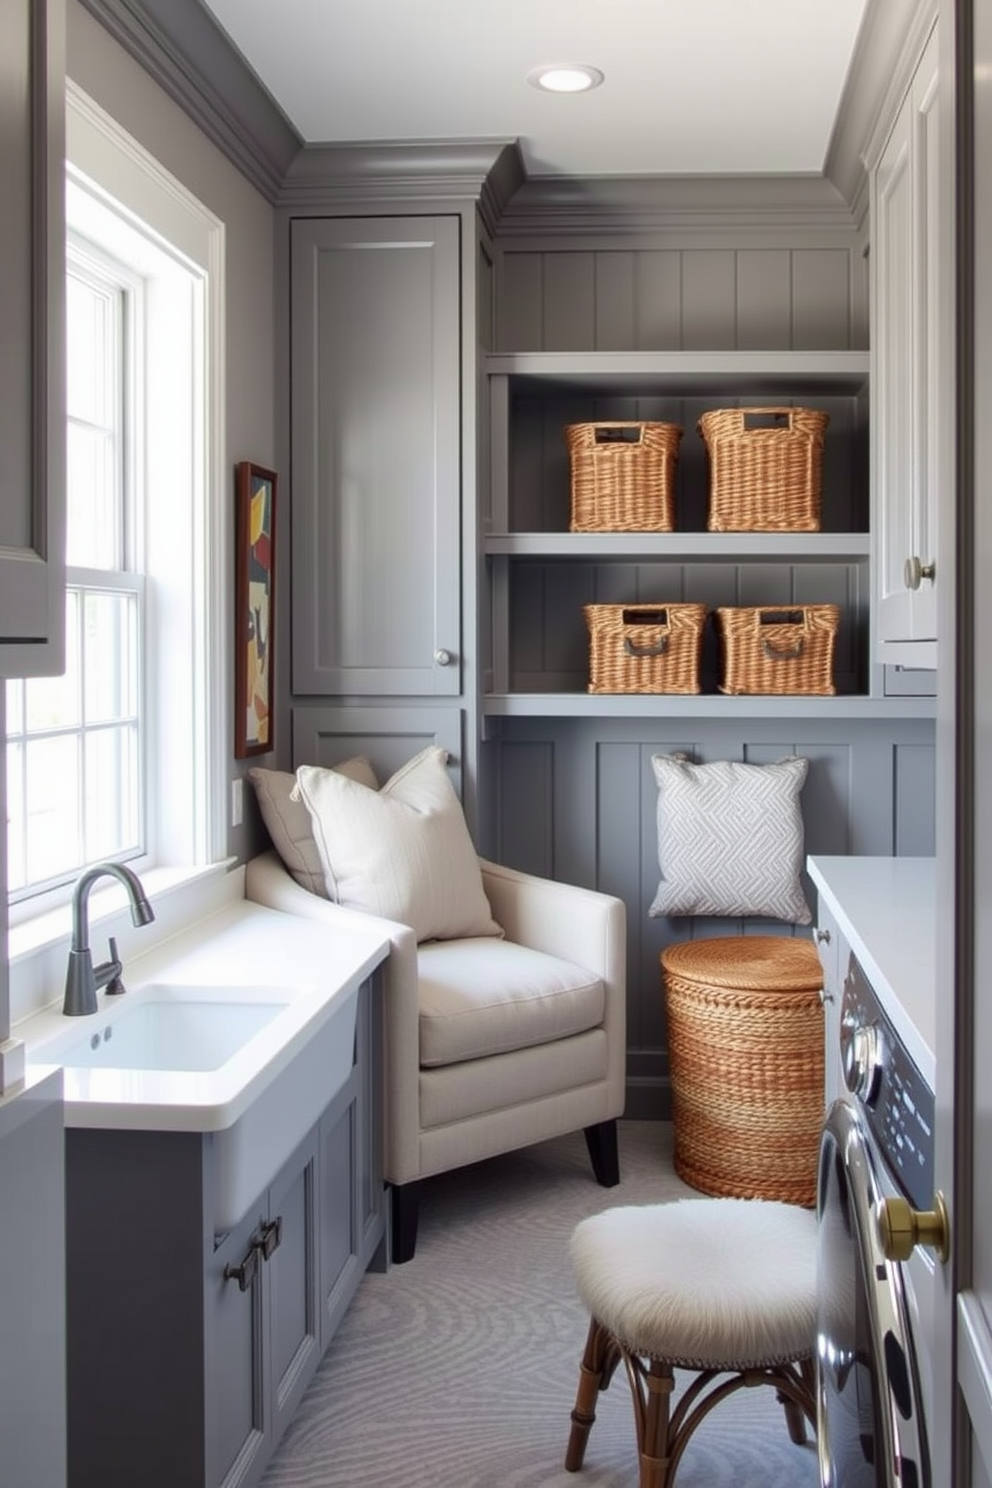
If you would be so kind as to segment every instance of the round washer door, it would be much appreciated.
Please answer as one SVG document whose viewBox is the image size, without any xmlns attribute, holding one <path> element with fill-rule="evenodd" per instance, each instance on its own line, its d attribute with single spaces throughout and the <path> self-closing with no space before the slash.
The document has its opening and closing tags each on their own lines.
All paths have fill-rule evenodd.
<svg viewBox="0 0 992 1488">
<path fill-rule="evenodd" d="M 886 1260 L 877 1237 L 876 1220 L 881 1194 L 874 1155 L 866 1125 L 852 1104 L 840 1099 L 830 1107 L 821 1137 L 818 1177 L 817 1330 L 816 1361 L 819 1466 L 822 1488 L 931 1488 L 919 1380 L 900 1265 Z"/>
</svg>

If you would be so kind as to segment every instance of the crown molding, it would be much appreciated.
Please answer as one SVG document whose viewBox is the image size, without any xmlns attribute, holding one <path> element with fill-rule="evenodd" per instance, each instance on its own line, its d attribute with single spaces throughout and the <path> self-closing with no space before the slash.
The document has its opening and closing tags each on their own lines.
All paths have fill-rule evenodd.
<svg viewBox="0 0 992 1488">
<path fill-rule="evenodd" d="M 620 234 L 628 233 L 731 230 L 797 228 L 850 232 L 855 223 L 849 207 L 833 183 L 818 175 L 599 177 L 533 177 L 525 181 L 505 209 L 499 223 L 499 237 Z"/>
<path fill-rule="evenodd" d="M 197 0 L 79 0 L 82 5 L 126 49 L 207 136 L 270 202 L 274 202 L 287 169 L 303 144 L 302 139 L 234 47 L 206 7 Z"/>
<path fill-rule="evenodd" d="M 476 200 L 490 230 L 494 230 L 508 202 L 524 180 L 523 159 L 516 139 L 462 139 L 458 140 L 363 142 L 304 146 L 292 162 L 279 193 L 279 206 L 315 209 L 431 201 Z"/>
<path fill-rule="evenodd" d="M 867 174 L 880 150 L 897 105 L 910 81 L 912 68 L 938 12 L 938 0 L 872 0 L 866 11 L 841 99 L 825 163 L 825 175 L 832 181 L 861 221 L 867 210 Z"/>
</svg>

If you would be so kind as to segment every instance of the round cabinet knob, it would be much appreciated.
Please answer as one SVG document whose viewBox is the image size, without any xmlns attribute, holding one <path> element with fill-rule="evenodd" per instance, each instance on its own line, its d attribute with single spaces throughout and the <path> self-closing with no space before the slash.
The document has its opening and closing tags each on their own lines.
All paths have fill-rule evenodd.
<svg viewBox="0 0 992 1488">
<path fill-rule="evenodd" d="M 880 1202 L 877 1219 L 878 1238 L 884 1254 L 891 1261 L 907 1261 L 917 1245 L 932 1247 L 942 1262 L 946 1262 L 950 1252 L 949 1218 L 943 1195 L 938 1191 L 935 1195 L 933 1210 L 916 1210 L 901 1196 L 887 1197 Z"/>
<path fill-rule="evenodd" d="M 434 653 L 434 661 L 439 666 L 446 667 L 452 664 L 452 655 L 447 649 L 437 649 Z"/>
<path fill-rule="evenodd" d="M 904 571 L 904 583 L 907 588 L 914 591 L 918 589 L 924 579 L 934 582 L 935 576 L 935 566 L 933 562 L 923 563 L 918 556 L 914 555 L 905 560 Z"/>
</svg>

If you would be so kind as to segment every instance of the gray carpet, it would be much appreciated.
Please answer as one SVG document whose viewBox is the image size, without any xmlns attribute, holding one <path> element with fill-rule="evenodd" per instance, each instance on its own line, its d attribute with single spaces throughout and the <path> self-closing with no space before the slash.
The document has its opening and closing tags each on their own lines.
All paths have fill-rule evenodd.
<svg viewBox="0 0 992 1488">
<path fill-rule="evenodd" d="M 663 1123 L 623 1122 L 620 1127 L 621 1185 L 606 1191 L 593 1181 L 581 1133 L 434 1179 L 425 1186 L 416 1257 L 407 1265 L 366 1277 L 264 1479 L 263 1488 L 554 1488 L 636 1488 L 638 1467 L 627 1377 L 620 1370 L 600 1402 L 581 1473 L 565 1473 L 563 1461 L 588 1318 L 575 1293 L 566 1247 L 577 1220 L 614 1204 L 645 1203 L 698 1194 L 680 1182 L 671 1166 L 671 1127 Z M 815 1447 L 792 1445 L 772 1389 L 742 1390 L 711 1413 L 688 1445 L 674 1488 L 817 1488 Z"/>
</svg>

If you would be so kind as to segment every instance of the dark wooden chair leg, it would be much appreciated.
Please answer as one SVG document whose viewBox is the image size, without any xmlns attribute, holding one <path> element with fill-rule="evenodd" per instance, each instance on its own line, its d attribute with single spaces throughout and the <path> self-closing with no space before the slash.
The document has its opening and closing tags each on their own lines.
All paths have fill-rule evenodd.
<svg viewBox="0 0 992 1488">
<path fill-rule="evenodd" d="M 390 1191 L 391 1213 L 391 1259 L 394 1264 L 401 1264 L 410 1261 L 414 1256 L 416 1244 L 421 1185 L 417 1180 L 400 1185 L 392 1185 Z"/>
<path fill-rule="evenodd" d="M 617 1129 L 616 1119 L 595 1124 L 583 1130 L 595 1178 L 601 1186 L 610 1187 L 618 1185 L 620 1180 Z"/>
</svg>

